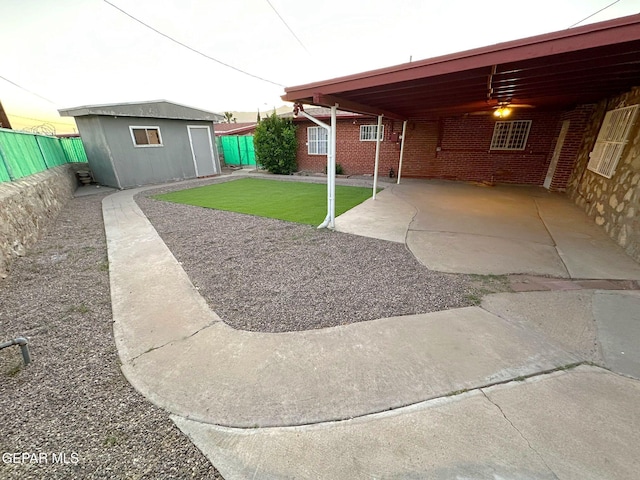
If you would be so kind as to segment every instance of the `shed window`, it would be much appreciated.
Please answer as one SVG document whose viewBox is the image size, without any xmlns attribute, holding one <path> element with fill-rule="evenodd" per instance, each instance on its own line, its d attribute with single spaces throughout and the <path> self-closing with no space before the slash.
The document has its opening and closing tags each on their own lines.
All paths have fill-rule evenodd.
<svg viewBox="0 0 640 480">
<path fill-rule="evenodd" d="M 145 147 L 162 146 L 162 141 L 159 127 L 130 126 L 131 133 L 133 142 L 136 147 Z"/>
<path fill-rule="evenodd" d="M 532 120 L 522 120 L 520 121 L 506 121 L 496 122 L 491 143 L 490 150 L 525 150 Z"/>
<path fill-rule="evenodd" d="M 328 152 L 328 135 L 326 129 L 319 127 L 307 127 L 307 138 L 308 154 L 313 155 L 326 155 Z"/>
<path fill-rule="evenodd" d="M 360 141 L 376 141 L 377 125 L 360 125 Z M 382 124 L 380 134 L 380 140 L 382 141 L 384 137 L 384 126 Z"/>
<path fill-rule="evenodd" d="M 628 136 L 635 119 L 636 114 L 638 109 L 638 105 L 632 106 L 608 111 L 605 116 L 593 149 L 590 155 L 590 159 L 587 168 L 592 171 L 607 178 L 611 178 L 614 173 L 625 146 L 628 141 Z"/>
</svg>

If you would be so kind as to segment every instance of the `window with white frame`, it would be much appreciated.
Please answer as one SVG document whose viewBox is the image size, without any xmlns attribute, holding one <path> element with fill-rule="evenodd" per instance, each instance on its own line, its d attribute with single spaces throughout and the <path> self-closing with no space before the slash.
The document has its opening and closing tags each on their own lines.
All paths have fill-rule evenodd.
<svg viewBox="0 0 640 480">
<path fill-rule="evenodd" d="M 134 146 L 139 147 L 154 147 L 163 146 L 159 127 L 153 126 L 130 126 L 130 131 Z"/>
<path fill-rule="evenodd" d="M 590 159 L 587 168 L 592 171 L 607 178 L 611 178 L 614 173 L 625 146 L 628 141 L 628 136 L 635 119 L 638 109 L 638 105 L 611 110 L 606 113 L 592 152 L 590 154 Z"/>
<path fill-rule="evenodd" d="M 375 125 L 360 125 L 360 141 L 376 141 L 377 124 Z M 384 136 L 384 125 L 381 125 L 380 140 L 383 140 Z"/>
<path fill-rule="evenodd" d="M 307 138 L 308 154 L 313 155 L 327 155 L 328 151 L 328 137 L 327 130 L 323 128 L 318 126 L 312 127 L 307 127 Z"/>
<path fill-rule="evenodd" d="M 529 133 L 532 122 L 531 120 L 520 120 L 516 121 L 502 121 L 496 122 L 491 142 L 490 150 L 524 150 L 526 147 Z"/>
</svg>

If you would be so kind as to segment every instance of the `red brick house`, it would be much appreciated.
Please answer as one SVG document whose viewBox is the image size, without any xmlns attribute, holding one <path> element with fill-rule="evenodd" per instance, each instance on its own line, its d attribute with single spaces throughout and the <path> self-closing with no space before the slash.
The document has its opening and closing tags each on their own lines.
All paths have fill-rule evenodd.
<svg viewBox="0 0 640 480">
<path fill-rule="evenodd" d="M 405 136 L 402 176 L 411 177 L 542 185 L 545 180 L 554 146 L 563 120 L 570 119 L 570 129 L 565 135 L 563 148 L 551 189 L 565 189 L 571 170 L 570 165 L 577 152 L 592 106 L 588 105 L 570 112 L 515 111 L 508 120 L 532 122 L 524 150 L 491 150 L 491 142 L 496 122 L 491 115 L 466 115 L 429 120 L 408 120 Z M 337 117 L 336 162 L 342 166 L 345 173 L 355 175 L 372 174 L 375 151 L 375 136 L 365 134 L 377 125 L 376 117 L 339 111 Z M 381 144 L 379 175 L 397 175 L 403 122 L 392 119 L 383 119 L 383 140 Z M 297 122 L 298 156 L 298 169 L 321 172 L 326 168 L 326 151 L 309 144 L 310 129 L 319 129 L 310 121 L 298 116 Z M 330 109 L 306 108 L 309 114 L 326 122 L 330 120 Z"/>
<path fill-rule="evenodd" d="M 390 169 L 398 170 L 403 139 L 402 176 L 534 185 L 564 191 L 635 258 L 640 259 L 640 120 L 640 14 L 458 53 L 285 89 L 283 99 L 297 104 L 339 108 L 364 115 L 350 118 L 336 117 L 336 162 L 342 165 L 348 174 L 374 173 L 376 125 L 380 117 L 383 125 L 377 175 L 388 175 Z M 299 127 L 299 168 L 320 171 L 327 158 L 309 152 L 311 122 L 304 120 Z M 495 117 L 495 111 L 503 113 L 505 108 L 512 110 L 509 116 Z"/>
</svg>

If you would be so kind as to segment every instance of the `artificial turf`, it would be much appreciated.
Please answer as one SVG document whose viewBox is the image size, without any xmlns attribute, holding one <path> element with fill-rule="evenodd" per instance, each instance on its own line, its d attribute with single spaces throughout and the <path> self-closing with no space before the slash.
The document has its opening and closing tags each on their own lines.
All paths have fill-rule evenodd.
<svg viewBox="0 0 640 480">
<path fill-rule="evenodd" d="M 166 201 L 265 217 L 312 225 L 320 224 L 324 220 L 327 210 L 327 187 L 323 184 L 250 178 L 235 180 L 158 195 L 153 198 Z M 335 212 L 337 216 L 359 204 L 371 196 L 371 189 L 367 188 L 336 185 L 336 199 Z"/>
</svg>

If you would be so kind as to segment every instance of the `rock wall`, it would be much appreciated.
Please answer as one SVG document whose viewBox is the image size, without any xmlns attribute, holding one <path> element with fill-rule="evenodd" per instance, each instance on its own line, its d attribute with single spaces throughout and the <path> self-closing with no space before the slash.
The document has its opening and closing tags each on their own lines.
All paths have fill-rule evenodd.
<svg viewBox="0 0 640 480">
<path fill-rule="evenodd" d="M 628 138 L 628 142 L 619 161 L 614 175 L 609 179 L 590 171 L 586 167 L 606 111 L 633 105 L 640 104 L 640 87 L 636 87 L 629 92 L 598 104 L 588 124 L 573 174 L 569 182 L 568 195 L 599 225 L 636 261 L 640 261 L 640 115 L 637 116 Z"/>
<path fill-rule="evenodd" d="M 74 166 L 69 164 L 58 167 L 11 182 L 0 183 L 0 278 L 6 278 L 13 258 L 24 255 L 27 249 L 35 244 L 49 224 L 54 221 L 60 211 L 72 197 L 77 185 Z"/>
</svg>

